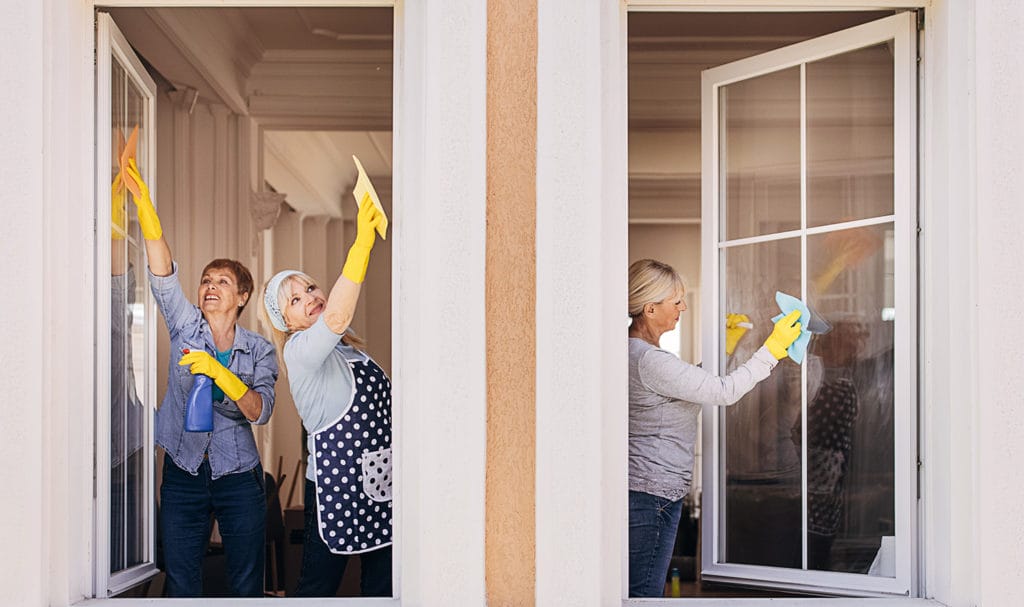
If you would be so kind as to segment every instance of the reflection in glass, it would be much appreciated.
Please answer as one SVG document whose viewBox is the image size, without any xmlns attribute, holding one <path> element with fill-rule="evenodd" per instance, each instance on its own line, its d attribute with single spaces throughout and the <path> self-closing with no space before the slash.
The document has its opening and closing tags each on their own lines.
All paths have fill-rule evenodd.
<svg viewBox="0 0 1024 607">
<path fill-rule="evenodd" d="M 114 61 L 111 67 L 112 130 L 111 135 L 111 287 L 110 312 L 111 347 L 110 354 L 111 417 L 110 572 L 122 571 L 146 560 L 146 524 L 143 516 L 148 484 L 146 461 L 142 447 L 146 438 L 146 411 L 140 397 L 140 390 L 145 387 L 146 352 L 145 309 L 146 293 L 136 273 L 145 266 L 138 224 L 120 173 L 120 157 L 136 124 L 142 127 L 146 101 L 128 77 L 124 68 Z M 141 168 L 146 164 L 144 140 L 149 136 L 140 130 L 137 159 Z"/>
<path fill-rule="evenodd" d="M 893 178 L 894 71 L 892 47 L 883 43 L 807 64 L 806 76 L 808 201 L 807 217 L 809 227 L 893 214 L 894 205 Z"/>
<path fill-rule="evenodd" d="M 893 298 L 893 260 L 886 245 L 893 237 L 893 224 L 886 224 L 809 236 L 807 243 L 808 269 L 812 287 L 809 304 L 832 328 L 828 334 L 814 336 L 809 347 L 807 445 L 808 569 L 881 574 L 873 565 L 884 536 L 895 535 L 894 435 Z M 801 445 L 801 419 L 793 424 L 793 443 L 798 453 Z"/>
<path fill-rule="evenodd" d="M 800 69 L 795 67 L 720 87 L 721 173 L 724 177 L 721 195 L 721 211 L 722 239 L 731 240 L 800 228 Z"/>
<path fill-rule="evenodd" d="M 736 404 L 723 410 L 724 424 L 724 528 L 724 562 L 800 568 L 802 564 L 801 521 L 801 459 L 791 442 L 790 429 L 799 416 L 801 403 L 801 377 L 799 365 L 784 363 Z M 797 296 L 800 292 L 800 239 L 794 238 L 728 248 L 723 251 L 725 274 L 722 278 L 725 311 L 748 314 L 754 326 L 739 343 L 733 355 L 725 361 L 725 370 L 729 371 L 745 362 L 763 343 L 774 327 L 771 318 L 779 312 L 774 296 L 777 289 Z M 721 337 L 724 353 L 724 330 Z"/>
</svg>

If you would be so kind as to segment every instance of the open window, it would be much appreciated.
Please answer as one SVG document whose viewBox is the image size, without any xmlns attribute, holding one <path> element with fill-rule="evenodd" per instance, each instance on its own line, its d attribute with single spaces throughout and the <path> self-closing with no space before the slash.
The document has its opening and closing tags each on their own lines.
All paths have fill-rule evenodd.
<svg viewBox="0 0 1024 607">
<path fill-rule="evenodd" d="M 802 364 L 787 361 L 734 407 L 704 409 L 702 579 L 829 594 L 901 595 L 914 594 L 916 403 L 915 384 L 916 35 L 915 12 L 905 12 L 703 71 L 702 84 L 702 254 L 703 362 L 710 371 L 721 374 L 746 360 L 771 332 L 776 290 L 801 298 L 810 306 L 816 327 Z M 721 319 L 728 311 L 748 314 L 755 325 L 731 357 L 726 357 Z"/>
<path fill-rule="evenodd" d="M 280 268 L 301 268 L 323 284 L 334 284 L 355 231 L 355 155 L 362 161 L 390 215 L 393 117 L 395 12 L 391 6 L 345 6 L 326 0 L 318 6 L 198 6 L 186 1 L 156 7 L 126 1 L 97 10 L 97 225 L 111 224 L 111 235 L 101 228 L 97 256 L 100 304 L 97 339 L 97 450 L 94 595 L 138 598 L 162 596 L 165 582 L 157 570 L 162 538 L 157 522 L 162 450 L 154 448 L 154 409 L 163 396 L 172 352 L 151 296 L 144 250 L 131 193 L 120 178 L 127 156 L 133 155 L 157 205 L 186 296 L 190 298 L 202 268 L 213 258 L 238 259 L 251 270 L 257 291 Z M 279 377 L 274 413 L 267 425 L 253 426 L 267 489 L 266 594 L 279 597 L 295 590 L 301 566 L 306 441 L 284 374 Z M 391 372 L 392 238 L 377 244 L 352 326 L 367 342 L 367 350 L 387 372 Z M 214 524 L 202 555 L 204 595 L 229 595 L 220 525 Z M 337 596 L 358 596 L 360 567 L 348 566 Z M 239 320 L 242 327 L 259 332 L 258 307 L 249 303 Z M 109 310 L 103 300 L 108 289 L 112 296 Z"/>
<path fill-rule="evenodd" d="M 94 587 L 97 596 L 111 596 L 156 574 L 153 414 L 156 397 L 156 314 L 145 273 L 146 264 L 140 228 L 122 174 L 127 157 L 133 156 L 150 187 L 155 187 L 155 132 L 156 86 L 108 14 L 97 14 L 96 74 L 97 148 L 96 172 L 97 226 L 107 226 L 108 237 L 97 237 L 97 298 L 96 387 L 96 556 Z"/>
</svg>

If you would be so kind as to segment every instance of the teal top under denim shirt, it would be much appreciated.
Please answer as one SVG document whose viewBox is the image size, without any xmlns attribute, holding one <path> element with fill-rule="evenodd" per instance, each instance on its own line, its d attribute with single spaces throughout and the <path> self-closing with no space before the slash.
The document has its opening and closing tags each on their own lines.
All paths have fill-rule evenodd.
<svg viewBox="0 0 1024 607">
<path fill-rule="evenodd" d="M 208 455 L 212 479 L 229 474 L 251 470 L 261 462 L 250 424 L 267 424 L 273 409 L 278 368 L 274 347 L 267 339 L 236 324 L 234 341 L 227 366 L 249 389 L 257 392 L 262 397 L 262 409 L 258 418 L 251 423 L 234 402 L 226 398 L 214 402 L 214 428 L 212 432 L 185 432 L 184 427 L 185 404 L 194 378 L 187 366 L 178 366 L 181 349 L 201 349 L 216 357 L 217 352 L 209 325 L 199 308 L 185 297 L 178 278 L 178 266 L 174 262 L 171 275 L 163 277 L 148 273 L 151 289 L 170 333 L 170 350 L 167 389 L 156 417 L 155 442 L 163 448 L 177 466 L 195 475 L 204 460 Z"/>
</svg>

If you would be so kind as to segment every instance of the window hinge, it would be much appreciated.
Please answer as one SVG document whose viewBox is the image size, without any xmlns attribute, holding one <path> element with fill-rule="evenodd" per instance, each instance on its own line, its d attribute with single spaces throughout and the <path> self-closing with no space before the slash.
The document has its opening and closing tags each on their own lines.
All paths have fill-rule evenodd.
<svg viewBox="0 0 1024 607">
<path fill-rule="evenodd" d="M 921 479 L 923 464 L 922 460 L 919 457 L 916 462 L 916 499 L 921 500 Z"/>
<path fill-rule="evenodd" d="M 918 31 L 924 31 L 925 25 L 924 10 L 916 10 L 916 25 Z"/>
</svg>

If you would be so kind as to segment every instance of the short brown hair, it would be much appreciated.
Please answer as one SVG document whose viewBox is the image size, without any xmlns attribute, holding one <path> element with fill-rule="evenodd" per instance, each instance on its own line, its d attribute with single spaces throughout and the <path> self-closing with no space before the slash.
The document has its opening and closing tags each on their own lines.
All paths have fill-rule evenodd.
<svg viewBox="0 0 1024 607">
<path fill-rule="evenodd" d="M 252 276 L 248 269 L 240 262 L 236 260 L 223 258 L 211 260 L 205 267 L 200 275 L 203 276 L 211 270 L 227 270 L 233 273 L 236 279 L 237 289 L 239 294 L 248 294 L 249 296 L 242 305 L 237 308 L 236 313 L 236 318 L 240 316 L 246 306 L 251 298 L 254 288 L 254 284 Z"/>
</svg>

